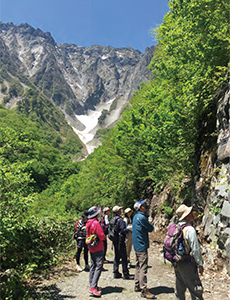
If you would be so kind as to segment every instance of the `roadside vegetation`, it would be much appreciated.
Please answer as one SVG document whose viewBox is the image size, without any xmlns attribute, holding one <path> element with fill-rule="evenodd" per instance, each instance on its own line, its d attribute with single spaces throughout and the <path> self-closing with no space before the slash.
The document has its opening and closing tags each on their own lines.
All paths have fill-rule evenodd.
<svg viewBox="0 0 230 300">
<path fill-rule="evenodd" d="M 179 204 L 181 200 L 181 183 L 184 178 L 191 181 L 195 175 L 199 147 L 203 142 L 215 144 L 216 140 L 215 124 L 216 108 L 215 96 L 222 91 L 228 81 L 229 45 L 229 1 L 225 0 L 169 0 L 170 12 L 165 15 L 162 25 L 154 31 L 158 44 L 150 66 L 155 77 L 152 81 L 141 85 L 131 100 L 131 107 L 125 110 L 122 118 L 115 127 L 103 136 L 103 144 L 82 162 L 73 162 L 75 147 L 72 143 L 71 132 L 66 144 L 60 147 L 60 138 L 51 128 L 59 118 L 49 120 L 49 107 L 39 112 L 39 104 L 42 99 L 31 89 L 27 90 L 27 96 L 16 112 L 0 107 L 0 201 L 1 217 L 0 221 L 1 259 L 1 299 L 26 299 L 28 278 L 45 271 L 58 262 L 60 257 L 70 252 L 73 246 L 72 234 L 76 219 L 80 216 L 81 212 L 93 205 L 108 206 L 119 204 L 125 207 L 132 206 L 135 200 L 148 197 L 167 184 L 171 186 L 172 196 Z M 185 193 L 190 194 L 190 184 Z M 167 214 L 171 213 L 170 208 L 166 207 Z M 14 90 L 21 92 L 14 84 Z M 53 125 L 44 127 L 48 123 Z"/>
</svg>

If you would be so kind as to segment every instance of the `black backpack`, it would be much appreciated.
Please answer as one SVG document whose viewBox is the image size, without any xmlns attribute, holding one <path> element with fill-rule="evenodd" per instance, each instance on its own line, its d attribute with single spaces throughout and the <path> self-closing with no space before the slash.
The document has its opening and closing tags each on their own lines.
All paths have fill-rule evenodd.
<svg viewBox="0 0 230 300">
<path fill-rule="evenodd" d="M 85 224 L 84 220 L 80 219 L 80 220 L 76 222 L 75 228 L 74 231 L 73 237 L 76 241 L 79 237 L 81 239 L 86 238 L 86 222 Z"/>
<path fill-rule="evenodd" d="M 119 240 L 119 234 L 117 230 L 117 226 L 116 224 L 119 218 L 118 216 L 114 216 L 110 221 L 109 223 L 108 232 L 108 237 L 111 241 L 115 242 Z"/>
</svg>

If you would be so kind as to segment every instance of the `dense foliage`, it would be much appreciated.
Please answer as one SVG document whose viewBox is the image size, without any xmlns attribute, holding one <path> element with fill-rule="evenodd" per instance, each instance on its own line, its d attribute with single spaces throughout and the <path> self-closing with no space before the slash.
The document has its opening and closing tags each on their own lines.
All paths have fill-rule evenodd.
<svg viewBox="0 0 230 300">
<path fill-rule="evenodd" d="M 174 0 L 169 3 L 170 11 L 165 16 L 163 24 L 155 32 L 158 45 L 150 66 L 155 76 L 151 82 L 142 85 L 131 101 L 132 107 L 124 112 L 122 119 L 105 137 L 102 145 L 85 161 L 74 187 L 74 193 L 68 194 L 71 200 L 75 198 L 75 205 L 85 209 L 89 203 L 108 205 L 119 203 L 124 206 L 132 205 L 133 201 L 145 197 L 167 184 L 171 186 L 172 196 L 180 201 L 180 187 L 183 179 L 191 180 L 195 173 L 197 152 L 198 145 L 201 141 L 200 137 L 203 133 L 215 142 L 215 123 L 216 107 L 215 96 L 228 79 L 226 75 L 229 58 L 229 5 L 228 1 L 204 0 L 196 0 L 180 1 Z M 68 181 L 71 187 L 71 177 Z"/>
<path fill-rule="evenodd" d="M 124 207 L 131 206 L 135 200 L 150 196 L 164 186 L 169 185 L 174 199 L 181 201 L 181 183 L 184 178 L 191 179 L 195 174 L 197 151 L 202 135 L 213 141 L 216 137 L 215 132 L 216 96 L 228 79 L 226 75 L 229 58 L 229 0 L 170 0 L 169 4 L 170 10 L 166 15 L 161 26 L 154 31 L 159 44 L 150 66 L 155 78 L 150 82 L 141 85 L 131 101 L 132 106 L 124 111 L 122 118 L 115 127 L 105 134 L 101 132 L 103 144 L 81 163 L 74 163 L 60 153 L 60 147 L 54 148 L 59 142 L 50 130 L 43 130 L 46 123 L 55 125 L 59 117 L 50 119 L 48 102 L 44 105 L 40 105 L 43 100 L 34 90 L 28 89 L 18 109 L 35 122 L 31 122 L 24 116 L 19 117 L 16 112 L 0 109 L 0 161 L 1 237 L 2 289 L 5 299 L 23 299 L 19 292 L 16 283 L 21 276 L 26 276 L 35 270 L 49 267 L 53 263 L 60 251 L 68 250 L 72 233 L 73 217 L 93 205 L 110 206 L 121 203 Z M 62 151 L 75 154 L 71 135 L 66 141 L 69 145 L 66 150 L 63 145 Z M 14 84 L 11 93 L 21 93 L 20 87 Z M 5 270 L 17 270 L 16 276 L 10 277 Z M 165 213 L 170 214 L 172 210 L 165 206 Z M 2 85 L 2 92 L 6 91 L 6 86 Z"/>
<path fill-rule="evenodd" d="M 23 290 L 23 285 L 21 280 L 37 270 L 46 269 L 51 265 L 58 261 L 58 255 L 64 251 L 68 251 L 72 243 L 71 236 L 74 220 L 69 213 L 66 218 L 67 212 L 63 203 L 64 210 L 55 215 L 55 210 L 51 209 L 46 219 L 38 218 L 36 214 L 36 206 L 32 206 L 34 200 L 38 196 L 37 192 L 40 192 L 49 186 L 53 182 L 61 182 L 71 174 L 76 174 L 78 170 L 77 164 L 60 154 L 59 151 L 46 144 L 41 144 L 42 139 L 39 134 L 39 125 L 31 122 L 23 116 L 19 116 L 11 111 L 3 109 L 0 112 L 2 117 L 0 124 L 0 208 L 1 215 L 0 222 L 0 231 L 1 249 L 0 253 L 1 265 L 1 296 L 4 299 L 23 299 L 25 293 L 27 289 Z M 42 210 L 40 205 L 37 201 L 38 210 Z M 15 124 L 10 124 L 13 119 Z M 14 126 L 17 130 L 13 129 Z"/>
</svg>

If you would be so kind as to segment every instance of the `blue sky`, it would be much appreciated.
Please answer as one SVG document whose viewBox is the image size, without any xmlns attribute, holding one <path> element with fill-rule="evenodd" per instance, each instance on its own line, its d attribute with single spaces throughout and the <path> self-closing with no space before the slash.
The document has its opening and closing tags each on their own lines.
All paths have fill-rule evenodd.
<svg viewBox="0 0 230 300">
<path fill-rule="evenodd" d="M 3 22 L 12 22 L 17 25 L 23 23 L 27 23 L 35 28 L 39 28 L 45 32 L 50 32 L 54 39 L 58 43 L 72 43 L 78 46 L 84 46 L 88 47 L 97 44 L 97 45 L 117 47 L 125 47 L 129 46 L 144 52 L 146 47 L 157 44 L 150 30 L 156 27 L 162 23 L 164 15 L 168 10 L 168 0 L 0 0 L 0 20 Z"/>
</svg>

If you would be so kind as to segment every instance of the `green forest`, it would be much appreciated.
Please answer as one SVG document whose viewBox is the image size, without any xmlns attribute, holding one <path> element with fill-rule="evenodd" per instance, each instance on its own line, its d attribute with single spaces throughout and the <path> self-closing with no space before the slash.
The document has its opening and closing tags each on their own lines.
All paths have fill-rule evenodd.
<svg viewBox="0 0 230 300">
<path fill-rule="evenodd" d="M 62 257 L 71 256 L 75 248 L 72 236 L 75 222 L 82 212 L 93 205 L 107 206 L 120 205 L 124 207 L 133 206 L 134 201 L 151 197 L 154 192 L 158 192 L 165 186 L 169 184 L 174 202 L 190 201 L 191 184 L 181 191 L 181 183 L 185 178 L 189 183 L 196 174 L 197 162 L 200 147 L 207 147 L 216 143 L 216 98 L 228 81 L 229 53 L 229 0 L 171 0 L 168 4 L 170 9 L 160 26 L 152 31 L 158 43 L 150 67 L 154 76 L 152 81 L 141 84 L 124 112 L 120 121 L 102 137 L 102 144 L 83 161 L 73 161 L 75 148 L 78 154 L 81 145 L 76 142 L 72 143 L 73 134 L 69 134 L 67 144 L 60 146 L 60 138 L 52 130 L 52 126 L 46 126 L 46 120 L 41 121 L 38 113 L 30 117 L 31 109 L 28 105 L 33 105 L 38 111 L 39 95 L 28 89 L 24 104 L 16 109 L 8 110 L 2 106 L 0 110 L 0 159 L 1 237 L 1 294 L 3 299 L 25 299 L 30 296 L 27 288 L 28 278 L 47 271 L 52 266 L 59 263 Z M 165 214 L 170 214 L 169 204 L 165 203 Z"/>
</svg>

